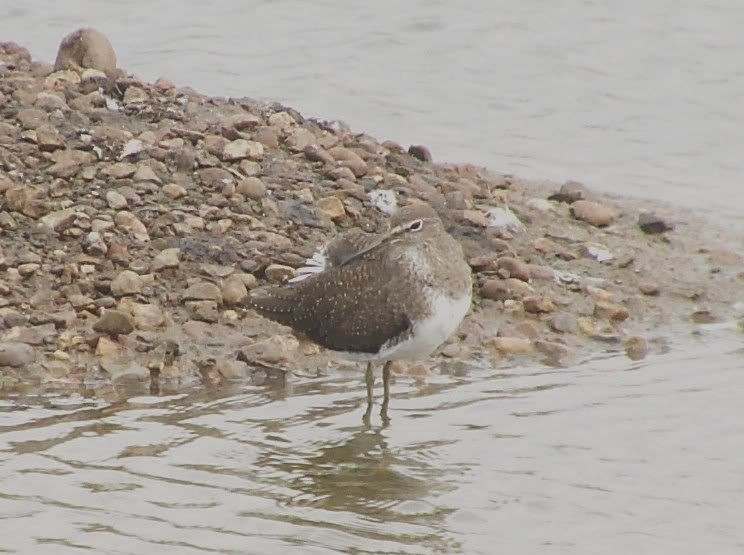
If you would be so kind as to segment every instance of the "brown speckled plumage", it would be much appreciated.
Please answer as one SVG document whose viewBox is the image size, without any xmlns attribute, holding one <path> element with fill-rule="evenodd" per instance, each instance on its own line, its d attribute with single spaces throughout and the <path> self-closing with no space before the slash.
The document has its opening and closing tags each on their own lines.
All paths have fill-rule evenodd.
<svg viewBox="0 0 744 555">
<path fill-rule="evenodd" d="M 433 287 L 459 294 L 470 287 L 470 273 L 459 245 L 445 230 L 440 220 L 427 204 L 403 208 L 391 220 L 391 230 L 383 234 L 367 234 L 356 230 L 340 236 L 325 248 L 326 264 L 325 270 L 296 283 L 255 290 L 250 300 L 251 307 L 265 317 L 288 326 L 327 349 L 355 353 L 377 353 L 383 345 L 397 342 L 405 338 L 411 331 L 414 321 L 427 316 L 431 309 L 425 296 L 418 294 L 425 287 Z M 428 263 L 427 271 L 416 273 L 411 271 L 411 256 L 420 257 Z M 419 219 L 421 230 L 412 230 L 405 227 Z"/>
</svg>

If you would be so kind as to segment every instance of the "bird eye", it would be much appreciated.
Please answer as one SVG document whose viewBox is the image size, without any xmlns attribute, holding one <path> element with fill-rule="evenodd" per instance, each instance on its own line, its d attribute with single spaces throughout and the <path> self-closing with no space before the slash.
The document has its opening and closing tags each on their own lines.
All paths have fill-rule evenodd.
<svg viewBox="0 0 744 555">
<path fill-rule="evenodd" d="M 409 230 L 413 231 L 417 231 L 421 230 L 423 226 L 423 221 L 420 219 L 416 219 L 418 220 L 415 220 L 409 224 Z"/>
</svg>

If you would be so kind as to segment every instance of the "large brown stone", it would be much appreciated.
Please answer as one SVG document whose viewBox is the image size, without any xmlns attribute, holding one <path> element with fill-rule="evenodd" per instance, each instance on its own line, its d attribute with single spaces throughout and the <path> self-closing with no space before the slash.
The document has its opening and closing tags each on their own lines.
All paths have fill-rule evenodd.
<svg viewBox="0 0 744 555">
<path fill-rule="evenodd" d="M 125 335 L 130 333 L 134 330 L 134 326 L 130 318 L 126 315 L 118 311 L 112 310 L 108 310 L 103 313 L 100 319 L 93 324 L 93 330 L 101 333 L 105 333 L 109 335 Z"/>
<path fill-rule="evenodd" d="M 570 210 L 574 218 L 589 223 L 594 226 L 599 227 L 603 227 L 608 225 L 614 221 L 615 215 L 613 211 L 608 207 L 595 201 L 584 200 L 580 200 L 571 204 Z"/>
<path fill-rule="evenodd" d="M 91 28 L 83 28 L 75 31 L 64 38 L 59 46 L 54 67 L 55 71 L 67 69 L 90 68 L 112 75 L 116 69 L 116 55 L 110 42 L 105 35 Z"/>
</svg>

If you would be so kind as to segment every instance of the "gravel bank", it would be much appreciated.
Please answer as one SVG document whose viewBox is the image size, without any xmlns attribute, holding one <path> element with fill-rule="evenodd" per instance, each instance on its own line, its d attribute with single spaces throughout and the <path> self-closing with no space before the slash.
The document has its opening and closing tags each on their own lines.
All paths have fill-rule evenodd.
<svg viewBox="0 0 744 555">
<path fill-rule="evenodd" d="M 14 388 L 47 384 L 62 387 L 109 387 L 120 384 L 172 388 L 234 380 L 286 379 L 286 370 L 308 373 L 337 363 L 326 353 L 241 307 L 250 289 L 266 282 L 283 282 L 321 244 L 336 233 L 356 226 L 368 231 L 385 230 L 389 210 L 414 198 L 432 203 L 466 251 L 476 279 L 475 304 L 458 334 L 430 360 L 397 365 L 397 373 L 424 380 L 430 372 L 463 364 L 487 367 L 514 365 L 529 358 L 560 366 L 597 351 L 619 350 L 636 359 L 664 346 L 664 336 L 693 331 L 699 325 L 741 318 L 744 295 L 744 244 L 688 212 L 600 195 L 580 183 L 539 183 L 473 166 L 437 163 L 424 145 L 405 147 L 352 131 L 344 123 L 306 118 L 291 108 L 247 99 L 208 97 L 163 79 L 148 84 L 117 68 L 114 51 L 103 35 L 83 30 L 64 39 L 55 66 L 33 61 L 24 47 L 0 42 L 0 387 Z"/>
</svg>

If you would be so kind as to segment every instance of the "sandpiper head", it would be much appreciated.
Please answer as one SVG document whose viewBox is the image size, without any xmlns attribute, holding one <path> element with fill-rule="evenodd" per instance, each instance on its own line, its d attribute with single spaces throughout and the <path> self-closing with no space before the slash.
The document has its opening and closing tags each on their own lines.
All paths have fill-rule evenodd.
<svg viewBox="0 0 744 555">
<path fill-rule="evenodd" d="M 423 220 L 430 219 L 439 220 L 439 217 L 436 211 L 427 203 L 420 201 L 415 201 L 400 208 L 392 215 L 390 223 L 391 228 L 392 228 L 409 223 L 415 220 Z"/>
<path fill-rule="evenodd" d="M 422 202 L 415 202 L 399 209 L 392 217 L 390 223 L 390 233 L 397 236 L 406 235 L 411 236 L 411 240 L 418 236 L 420 241 L 425 237 L 438 236 L 443 229 L 442 223 L 437 214 L 431 206 Z"/>
</svg>

